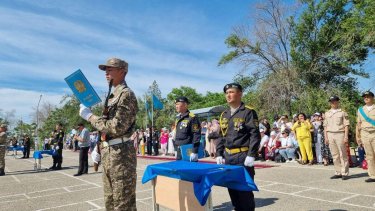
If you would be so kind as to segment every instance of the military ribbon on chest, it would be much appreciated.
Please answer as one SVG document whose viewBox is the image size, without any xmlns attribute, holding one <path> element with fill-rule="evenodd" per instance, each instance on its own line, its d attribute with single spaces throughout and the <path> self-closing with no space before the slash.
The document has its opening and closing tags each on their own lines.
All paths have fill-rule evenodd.
<svg viewBox="0 0 375 211">
<path fill-rule="evenodd" d="M 235 118 L 233 119 L 234 125 L 234 129 L 237 131 L 239 131 L 243 129 L 243 127 L 244 119 L 242 118 Z"/>
<path fill-rule="evenodd" d="M 180 123 L 180 129 L 186 128 L 188 125 L 189 120 L 182 120 Z"/>
</svg>

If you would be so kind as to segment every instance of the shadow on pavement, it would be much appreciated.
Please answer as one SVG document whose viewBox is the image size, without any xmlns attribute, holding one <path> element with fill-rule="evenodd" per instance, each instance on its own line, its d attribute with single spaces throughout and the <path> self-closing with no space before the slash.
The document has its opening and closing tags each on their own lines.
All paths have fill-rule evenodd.
<svg viewBox="0 0 375 211">
<path fill-rule="evenodd" d="M 233 208 L 231 202 L 226 202 L 222 204 L 217 206 L 213 207 L 215 211 L 231 211 Z"/>
<path fill-rule="evenodd" d="M 354 174 L 350 175 L 350 178 L 357 178 L 368 177 L 368 173 L 366 172 L 365 172 L 358 174 Z"/>
<path fill-rule="evenodd" d="M 255 198 L 255 200 L 256 208 L 265 207 L 275 203 L 276 200 L 277 202 L 278 198 Z"/>
<path fill-rule="evenodd" d="M 256 209 L 257 208 L 259 208 L 268 206 L 275 203 L 278 199 L 279 198 L 255 198 Z M 229 211 L 233 210 L 233 206 L 232 206 L 231 202 L 226 202 L 218 206 L 215 206 L 214 209 L 216 211 Z"/>
<path fill-rule="evenodd" d="M 78 169 L 78 166 L 65 166 L 67 167 L 62 167 L 62 169 L 61 170 L 57 170 L 41 169 L 40 171 L 30 170 L 31 169 L 27 170 L 15 171 L 5 172 L 7 176 L 8 175 L 14 175 L 31 174 L 46 172 L 49 172 L 65 170 L 70 169 Z"/>
</svg>

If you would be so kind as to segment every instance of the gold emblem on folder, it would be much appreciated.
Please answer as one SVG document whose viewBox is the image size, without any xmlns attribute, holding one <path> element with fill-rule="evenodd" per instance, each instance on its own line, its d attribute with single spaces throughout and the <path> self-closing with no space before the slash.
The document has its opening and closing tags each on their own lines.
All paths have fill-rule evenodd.
<svg viewBox="0 0 375 211">
<path fill-rule="evenodd" d="M 87 90 L 86 89 L 86 88 L 84 84 L 81 80 L 78 80 L 74 82 L 74 85 L 76 89 L 77 89 L 79 93 L 81 93 Z"/>
</svg>

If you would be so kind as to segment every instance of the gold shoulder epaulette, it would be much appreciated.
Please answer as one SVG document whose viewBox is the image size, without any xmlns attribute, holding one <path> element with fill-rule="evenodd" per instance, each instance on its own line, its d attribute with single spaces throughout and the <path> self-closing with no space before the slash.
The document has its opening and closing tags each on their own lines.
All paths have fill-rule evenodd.
<svg viewBox="0 0 375 211">
<path fill-rule="evenodd" d="M 189 114 L 190 117 L 195 117 L 195 114 L 191 112 Z"/>
<path fill-rule="evenodd" d="M 253 109 L 255 108 L 249 105 L 245 105 L 246 108 L 251 110 L 255 110 Z"/>
</svg>

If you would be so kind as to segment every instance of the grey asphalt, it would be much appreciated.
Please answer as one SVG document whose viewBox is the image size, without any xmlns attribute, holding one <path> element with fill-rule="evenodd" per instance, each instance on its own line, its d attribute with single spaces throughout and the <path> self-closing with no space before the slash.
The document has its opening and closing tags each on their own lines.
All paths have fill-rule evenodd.
<svg viewBox="0 0 375 211">
<path fill-rule="evenodd" d="M 256 169 L 255 181 L 261 191 L 255 193 L 257 210 L 375 210 L 375 184 L 368 184 L 363 181 L 367 178 L 367 174 L 364 170 L 357 168 L 350 168 L 351 178 L 345 181 L 328 179 L 334 174 L 333 166 L 323 166 L 319 165 L 309 166 L 301 166 L 295 163 L 276 164 L 272 162 L 268 163 L 257 163 L 259 164 L 275 165 L 274 167 Z M 89 174 L 78 177 L 71 176 L 77 172 L 78 158 L 78 152 L 64 151 L 64 157 L 63 170 L 57 171 L 45 171 L 37 172 L 33 170 L 34 159 L 19 159 L 12 156 L 12 151 L 6 158 L 6 176 L 0 177 L 0 210 L 105 210 L 104 206 L 101 173 L 93 173 L 93 168 L 89 169 Z M 147 165 L 160 162 L 167 162 L 160 160 L 139 158 L 137 168 L 138 175 L 137 182 L 137 208 L 142 211 L 151 210 L 152 197 L 151 183 L 141 184 L 141 178 Z M 212 197 L 214 210 L 226 211 L 232 209 L 227 189 L 220 187 L 214 187 L 212 191 Z M 53 159 L 47 155 L 42 161 L 43 168 L 49 167 Z"/>
</svg>

